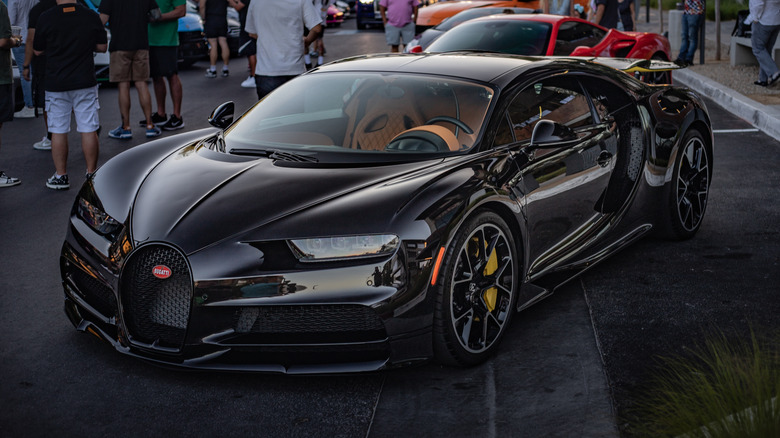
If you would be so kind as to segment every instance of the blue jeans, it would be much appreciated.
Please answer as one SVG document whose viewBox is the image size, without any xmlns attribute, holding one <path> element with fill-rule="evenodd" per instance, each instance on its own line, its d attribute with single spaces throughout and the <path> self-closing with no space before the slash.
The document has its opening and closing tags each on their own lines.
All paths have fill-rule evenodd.
<svg viewBox="0 0 780 438">
<path fill-rule="evenodd" d="M 22 88 L 24 99 L 25 106 L 29 107 L 33 107 L 33 103 L 31 86 L 31 82 L 24 80 L 23 73 L 23 66 L 25 54 L 25 45 L 22 45 L 19 47 L 12 48 L 13 55 L 18 67 L 20 75 L 20 80 Z"/>
<path fill-rule="evenodd" d="M 760 67 L 759 74 L 759 80 L 765 82 L 772 76 L 779 71 L 778 67 L 772 57 L 772 50 L 780 32 L 780 25 L 767 26 L 755 21 L 751 27 L 752 33 L 751 38 L 752 52 L 755 55 Z"/>
<path fill-rule="evenodd" d="M 678 58 L 690 63 L 692 63 L 694 55 L 698 45 L 699 30 L 703 18 L 703 14 L 684 14 L 682 18 L 681 49 Z"/>
</svg>

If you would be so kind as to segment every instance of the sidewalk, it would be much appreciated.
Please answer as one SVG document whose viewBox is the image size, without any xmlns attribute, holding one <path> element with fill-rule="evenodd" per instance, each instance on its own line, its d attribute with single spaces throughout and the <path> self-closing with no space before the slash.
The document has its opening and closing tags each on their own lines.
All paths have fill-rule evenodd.
<svg viewBox="0 0 780 438">
<path fill-rule="evenodd" d="M 672 73 L 674 83 L 690 88 L 703 96 L 710 98 L 730 112 L 746 120 L 762 131 L 774 138 L 780 140 L 780 86 L 771 87 L 761 87 L 753 84 L 758 78 L 758 66 L 730 66 L 730 42 L 734 21 L 720 22 L 720 59 L 716 60 L 716 25 L 714 21 L 707 21 L 705 25 L 705 63 L 700 65 L 700 54 L 698 50 L 694 58 L 695 65 Z M 651 8 L 649 16 L 650 20 L 646 21 L 646 6 L 641 6 L 636 26 L 638 31 L 659 33 L 661 26 L 658 9 Z M 669 31 L 669 12 L 664 10 L 663 23 L 663 32 Z M 673 49 L 672 57 L 676 57 L 678 53 Z"/>
</svg>

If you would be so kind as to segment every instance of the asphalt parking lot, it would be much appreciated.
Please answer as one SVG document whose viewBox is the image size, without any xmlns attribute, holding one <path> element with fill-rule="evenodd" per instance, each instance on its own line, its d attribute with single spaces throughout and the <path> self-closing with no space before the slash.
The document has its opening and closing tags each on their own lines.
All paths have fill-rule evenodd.
<svg viewBox="0 0 780 438">
<path fill-rule="evenodd" d="M 686 242 L 666 242 L 647 237 L 597 267 L 550 298 L 517 316 L 498 357 L 481 366 L 464 370 L 429 365 L 369 375 L 295 378 L 272 376 L 173 372 L 125 357 L 90 336 L 76 333 L 63 313 L 57 258 L 75 189 L 62 193 L 47 190 L 43 183 L 53 170 L 50 155 L 30 148 L 41 137 L 41 120 L 20 120 L 3 125 L 2 169 L 22 178 L 23 185 L 0 192 L 0 315 L 0 436 L 145 436 L 161 434 L 180 436 L 559 436 L 588 437 L 617 436 L 631 418 L 628 413 L 660 356 L 682 354 L 719 330 L 736 337 L 747 337 L 750 328 L 765 334 L 778 332 L 780 259 L 780 143 L 759 132 L 726 132 L 722 130 L 750 130 L 750 125 L 709 102 L 716 142 L 713 179 L 707 215 L 698 236 Z M 231 99 L 241 111 L 254 102 L 253 90 L 238 89 L 245 63 L 235 59 L 230 80 L 202 78 L 203 62 L 184 72 L 186 131 L 207 126 L 206 117 L 216 104 Z M 327 41 L 332 58 L 384 50 L 381 32 L 350 33 L 347 22 L 342 33 L 333 32 Z M 117 124 L 116 89 L 101 89 L 102 118 L 101 161 L 144 141 L 139 134 L 129 143 L 106 138 L 106 132 Z M 74 134 L 69 158 L 75 184 L 80 184 L 84 163 Z M 132 120 L 140 119 L 137 101 L 133 95 Z"/>
</svg>

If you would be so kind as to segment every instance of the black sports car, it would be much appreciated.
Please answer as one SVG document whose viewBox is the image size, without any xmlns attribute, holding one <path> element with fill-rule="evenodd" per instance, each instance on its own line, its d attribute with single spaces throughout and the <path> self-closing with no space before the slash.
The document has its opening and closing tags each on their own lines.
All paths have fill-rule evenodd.
<svg viewBox="0 0 780 438">
<path fill-rule="evenodd" d="M 286 83 L 233 122 L 233 103 L 222 104 L 211 115 L 212 128 L 169 137 L 130 149 L 104 164 L 82 187 L 73 207 L 61 258 L 66 313 L 74 325 L 111 343 L 119 352 L 162 364 L 189 368 L 297 373 L 355 372 L 377 370 L 433 358 L 449 366 L 481 363 L 495 352 L 514 314 L 552 293 L 559 286 L 652 230 L 674 239 L 692 238 L 702 224 L 712 172 L 713 140 L 706 105 L 688 89 L 643 84 L 628 74 L 589 60 L 450 53 L 434 55 L 373 55 L 328 64 Z M 631 61 L 610 59 L 603 62 L 632 71 Z M 640 61 L 644 68 L 657 68 L 652 61 Z"/>
</svg>

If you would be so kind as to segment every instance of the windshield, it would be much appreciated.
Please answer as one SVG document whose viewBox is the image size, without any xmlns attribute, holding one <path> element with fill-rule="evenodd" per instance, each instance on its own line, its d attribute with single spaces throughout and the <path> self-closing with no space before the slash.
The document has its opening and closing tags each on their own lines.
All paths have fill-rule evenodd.
<svg viewBox="0 0 780 438">
<path fill-rule="evenodd" d="M 478 139 L 494 92 L 484 85 L 455 79 L 423 75 L 361 72 L 357 73 L 317 73 L 300 76 L 277 89 L 260 102 L 228 130 L 225 136 L 227 153 L 249 153 L 283 149 L 287 152 L 329 152 L 358 154 L 437 153 L 455 153 L 470 149 Z"/>
<path fill-rule="evenodd" d="M 445 33 L 428 47 L 427 51 L 434 53 L 468 50 L 473 50 L 532 56 L 545 55 L 552 25 L 546 23 L 522 20 L 498 19 L 479 20 L 466 22 Z"/>
</svg>

